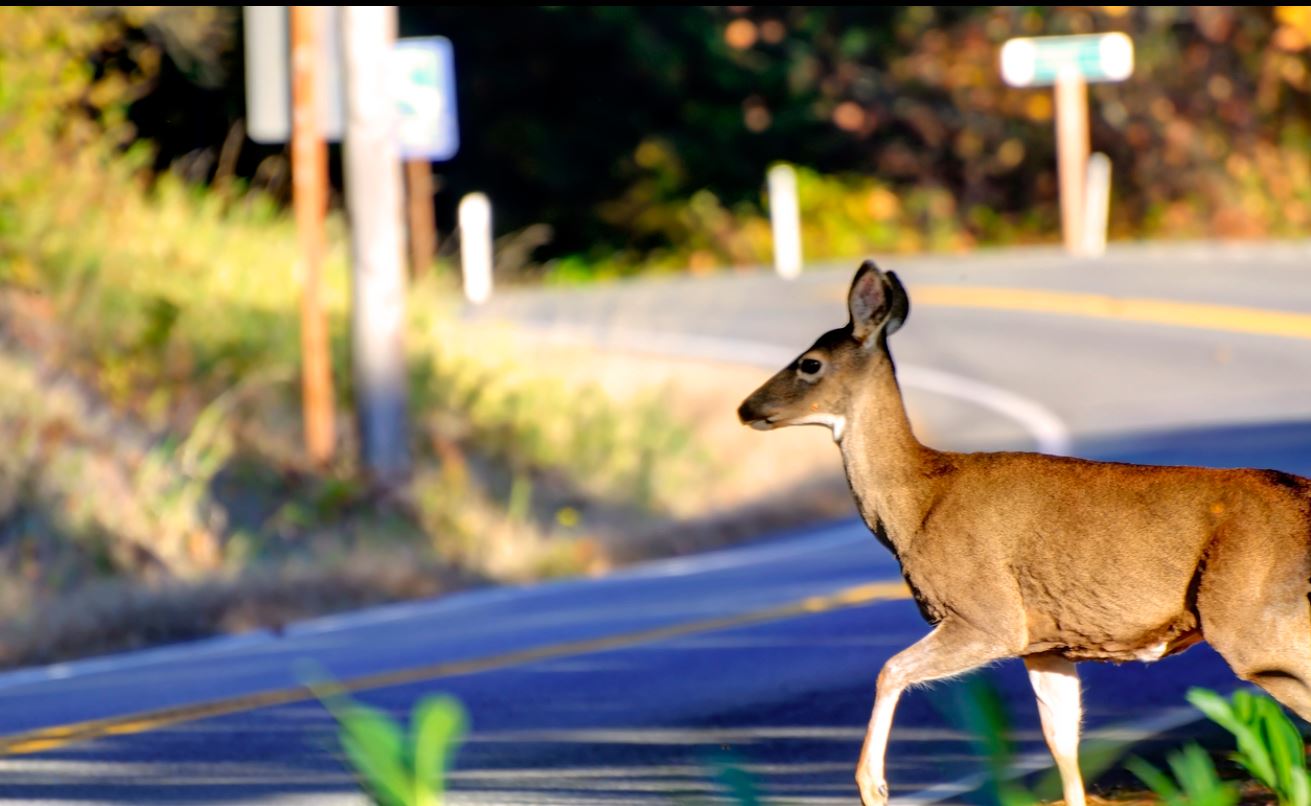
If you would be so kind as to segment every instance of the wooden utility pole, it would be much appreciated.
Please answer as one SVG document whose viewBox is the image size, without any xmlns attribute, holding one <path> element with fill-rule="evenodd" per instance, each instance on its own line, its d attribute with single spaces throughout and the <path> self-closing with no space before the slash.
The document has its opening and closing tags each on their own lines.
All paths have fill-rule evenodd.
<svg viewBox="0 0 1311 806">
<path fill-rule="evenodd" d="M 405 160 L 411 276 L 416 280 L 427 270 L 436 252 L 437 240 L 434 217 L 433 195 L 434 191 L 430 162 L 423 158 L 412 158 Z"/>
<path fill-rule="evenodd" d="M 1086 81 L 1074 68 L 1061 69 L 1055 81 L 1055 117 L 1058 158 L 1058 177 L 1063 239 L 1067 250 L 1073 254 L 1081 254 L 1084 250 L 1083 236 L 1086 174 L 1090 150 L 1089 113 Z"/>
<path fill-rule="evenodd" d="M 388 79 L 397 28 L 397 9 L 393 6 L 346 6 L 341 9 L 346 93 L 345 181 L 351 229 L 352 269 L 352 341 L 356 404 L 364 464 L 376 480 L 387 485 L 402 481 L 410 469 L 407 418 L 407 376 L 404 352 L 406 274 L 403 265 L 402 185 L 397 134 L 397 107 Z"/>
<path fill-rule="evenodd" d="M 324 68 L 323 9 L 316 7 L 290 7 L 290 29 L 292 72 L 292 144 L 293 201 L 301 255 L 301 284 L 302 407 L 307 454 L 314 465 L 323 466 L 332 461 L 335 443 L 333 388 L 327 322 L 322 299 L 322 268 L 325 250 L 325 220 L 327 209 L 327 149 L 322 126 L 324 100 L 319 77 Z"/>
</svg>

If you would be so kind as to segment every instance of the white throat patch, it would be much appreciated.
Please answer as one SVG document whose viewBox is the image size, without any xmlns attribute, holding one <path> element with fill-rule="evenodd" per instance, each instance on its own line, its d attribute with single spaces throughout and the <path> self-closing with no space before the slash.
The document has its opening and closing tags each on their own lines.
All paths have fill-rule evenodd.
<svg viewBox="0 0 1311 806">
<path fill-rule="evenodd" d="M 789 425 L 821 425 L 831 428 L 834 441 L 840 443 L 844 434 L 846 425 L 846 417 L 825 413 L 815 413 L 791 421 Z"/>
</svg>

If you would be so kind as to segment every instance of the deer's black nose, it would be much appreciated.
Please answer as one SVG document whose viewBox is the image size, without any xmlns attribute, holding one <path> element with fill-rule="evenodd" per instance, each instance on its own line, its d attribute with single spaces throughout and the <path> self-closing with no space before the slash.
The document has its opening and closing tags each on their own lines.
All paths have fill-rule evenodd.
<svg viewBox="0 0 1311 806">
<path fill-rule="evenodd" d="M 767 410 L 756 402 L 754 395 L 744 401 L 738 408 L 738 416 L 741 423 L 746 425 L 750 425 L 763 422 L 769 419 L 773 412 Z"/>
</svg>

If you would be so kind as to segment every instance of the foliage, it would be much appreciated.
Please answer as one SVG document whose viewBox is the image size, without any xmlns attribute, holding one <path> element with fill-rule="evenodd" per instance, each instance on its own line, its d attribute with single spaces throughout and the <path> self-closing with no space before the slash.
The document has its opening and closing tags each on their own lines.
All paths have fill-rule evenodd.
<svg viewBox="0 0 1311 806">
<path fill-rule="evenodd" d="M 922 251 L 960 251 L 974 245 L 975 239 L 959 220 L 955 200 L 941 187 L 911 188 L 898 195 L 889 183 L 857 174 L 825 175 L 801 166 L 796 168 L 805 260 L 818 261 L 872 253 L 910 253 Z M 548 282 L 564 284 L 655 271 L 708 271 L 723 265 L 766 266 L 772 259 L 772 233 L 763 196 L 758 206 L 742 201 L 729 211 L 710 190 L 699 190 L 687 201 L 662 202 L 649 197 L 641 183 L 631 188 L 622 205 L 643 211 L 631 226 L 657 240 L 678 245 L 644 252 L 631 250 L 608 256 L 562 258 L 549 264 Z M 987 221 L 990 235 L 1002 235 L 1006 226 L 998 219 Z M 602 215 L 609 215 L 616 205 L 602 206 Z"/>
<path fill-rule="evenodd" d="M 448 695 L 429 695 L 419 700 L 411 711 L 409 733 L 387 713 L 351 700 L 338 685 L 321 682 L 322 674 L 316 670 L 313 675 L 319 681 L 307 683 L 317 698 L 332 715 L 338 726 L 338 738 L 348 762 L 374 803 L 384 806 L 442 806 L 446 788 L 446 775 L 454 756 L 468 731 L 468 714 L 459 700 Z M 733 756 L 722 752 L 709 759 L 709 772 L 730 802 L 744 806 L 758 806 L 762 802 L 753 779 Z"/>
<path fill-rule="evenodd" d="M 373 801 L 381 806 L 440 806 L 444 801 L 446 772 L 468 729 L 468 716 L 462 704 L 453 697 L 432 695 L 419 700 L 412 710 L 409 731 L 405 731 L 387 713 L 351 700 L 338 687 L 320 684 L 312 686 L 316 695 L 338 723 L 338 737 L 346 757 Z"/>
<path fill-rule="evenodd" d="M 1238 689 L 1229 700 L 1210 690 L 1194 688 L 1187 693 L 1187 699 L 1210 719 L 1234 735 L 1238 749 L 1229 756 L 1258 782 L 1273 791 L 1281 806 L 1306 806 L 1311 798 L 1304 742 L 1296 727 L 1273 699 Z M 1175 781 L 1140 758 L 1131 759 L 1126 765 L 1170 806 L 1232 806 L 1239 801 L 1239 791 L 1234 785 L 1221 781 L 1213 763 L 1204 750 L 1194 743 L 1168 757 Z"/>
<path fill-rule="evenodd" d="M 349 701 L 338 687 L 311 684 L 311 688 L 339 722 L 341 742 L 353 767 L 378 804 L 439 804 L 443 788 L 442 776 L 466 728 L 467 718 L 459 702 L 449 697 L 427 697 L 415 705 L 409 737 L 386 713 Z M 1239 749 L 1230 757 L 1278 795 L 1280 806 L 1306 806 L 1306 753 L 1296 728 L 1273 700 L 1240 689 L 1229 701 L 1210 690 L 1194 688 L 1186 695 L 1192 704 L 1236 737 Z M 963 707 L 954 709 L 983 758 L 990 801 L 1003 806 L 1036 806 L 1041 800 L 1019 781 L 1014 765 L 1015 752 L 1005 706 L 995 685 L 977 674 L 964 681 Z M 1209 754 L 1194 741 L 1166 756 L 1172 777 L 1140 758 L 1131 758 L 1124 764 L 1168 806 L 1236 806 L 1241 798 L 1237 785 L 1221 779 Z M 708 761 L 710 771 L 729 802 L 749 806 L 763 802 L 755 780 L 734 755 L 718 751 Z M 1110 755 L 1104 754 L 1092 766 L 1085 762 L 1085 781 L 1110 768 Z"/>
<path fill-rule="evenodd" d="M 519 8 L 511 16 L 477 7 L 402 8 L 402 35 L 447 35 L 457 50 L 462 152 L 440 167 L 439 223 L 450 231 L 460 196 L 479 189 L 494 198 L 499 233 L 536 233 L 500 270 L 511 273 L 534 260 L 560 281 L 643 271 L 758 264 L 769 255 L 763 177 L 770 164 L 786 160 L 823 179 L 806 187 L 806 256 L 817 260 L 853 249 L 937 249 L 1055 238 L 1057 198 L 1050 90 L 1006 88 L 997 74 L 998 49 L 1010 37 L 1123 30 L 1136 42 L 1135 75 L 1127 81 L 1090 86 L 1093 148 L 1111 155 L 1114 170 L 1111 230 L 1119 237 L 1298 237 L 1311 219 L 1311 27 L 1299 7 L 600 7 L 562 6 Z M 136 164 L 163 170 L 178 163 L 187 177 L 225 188 L 242 176 L 282 203 L 288 188 L 285 153 L 233 137 L 243 113 L 239 16 L 229 11 L 98 11 L 90 28 L 84 11 L 57 9 L 41 12 L 60 24 L 34 38 L 17 10 L 0 51 L 49 50 L 38 59 L 8 59 L 0 116 L 21 138 L 73 101 L 87 106 L 121 147 L 135 130 L 158 149 L 135 151 Z M 5 102 L 23 97 L 37 79 L 53 91 L 6 117 Z M 71 159 L 51 144 L 26 151 L 30 164 Z M 61 135 L 87 140 L 85 124 L 60 124 Z M 505 52 L 516 53 L 515 69 L 506 69 Z"/>
<path fill-rule="evenodd" d="M 959 717 L 974 746 L 983 759 L 990 802 L 1003 806 L 1036 806 L 1038 799 L 1015 779 L 1012 763 L 1015 753 L 1009 718 L 997 688 L 980 675 L 972 675 L 962 683 L 965 706 L 959 710 Z"/>
<path fill-rule="evenodd" d="M 440 433 L 443 424 L 458 418 L 462 423 L 464 440 L 502 459 L 513 470 L 522 474 L 546 468 L 569 467 L 593 494 L 636 506 L 659 509 L 669 505 L 678 494 L 705 480 L 704 471 L 715 463 L 692 444 L 689 426 L 672 418 L 658 393 L 641 394 L 621 408 L 594 383 L 580 388 L 542 375 L 516 360 L 510 346 L 498 346 L 492 334 L 471 342 L 454 322 L 438 320 L 418 329 L 422 345 L 432 344 L 415 374 L 416 406 L 428 427 Z"/>
<path fill-rule="evenodd" d="M 1221 780 L 1209 755 L 1197 743 L 1190 743 L 1182 749 L 1170 753 L 1167 760 L 1174 779 L 1139 758 L 1128 759 L 1125 766 L 1145 783 L 1168 806 L 1235 806 L 1239 800 L 1238 788 Z"/>
<path fill-rule="evenodd" d="M 1215 693 L 1204 689 L 1192 689 L 1188 694 L 1189 701 L 1211 719 L 1234 735 L 1238 748 L 1230 757 L 1258 781 L 1275 793 L 1281 806 L 1308 806 L 1311 802 L 1311 781 L 1308 774 L 1305 744 L 1297 728 L 1274 700 L 1243 690 L 1236 691 L 1230 700 L 1226 700 Z"/>
<path fill-rule="evenodd" d="M 998 49 L 1008 37 L 1123 30 L 1136 41 L 1135 75 L 1129 81 L 1091 86 L 1093 148 L 1110 154 L 1114 169 L 1113 233 L 1121 237 L 1297 237 L 1311 220 L 1311 61 L 1311 36 L 1298 9 L 1259 7 L 753 7 L 607 8 L 557 7 L 521 10 L 511 17 L 452 7 L 408 11 L 403 22 L 410 33 L 440 31 L 457 43 L 462 123 L 472 133 L 459 157 L 441 169 L 449 192 L 438 201 L 448 211 L 466 190 L 485 189 L 497 202 L 499 226 L 511 231 L 539 221 L 552 225 L 557 241 L 537 253 L 560 279 L 637 270 L 761 263 L 764 173 L 771 163 L 784 160 L 841 180 L 821 188 L 811 215 L 831 215 L 847 206 L 843 183 L 882 188 L 909 208 L 916 194 L 941 194 L 943 234 L 931 235 L 913 215 L 886 222 L 913 234 L 892 239 L 911 249 L 1054 238 L 1058 228 L 1051 90 L 1007 88 L 998 76 Z M 845 248 L 885 248 L 877 217 L 865 215 L 843 224 L 832 244 L 806 239 L 808 257 L 821 258 Z M 528 70 L 498 70 L 503 47 L 513 51 Z"/>
<path fill-rule="evenodd" d="M 1209 690 L 1194 688 L 1187 693 L 1188 700 L 1208 717 L 1234 735 L 1239 748 L 1230 757 L 1258 781 L 1275 793 L 1281 806 L 1306 806 L 1308 800 L 1306 752 L 1300 733 L 1276 702 L 1240 689 L 1228 700 Z M 1014 767 L 1015 756 L 1006 709 L 995 686 L 976 675 L 967 679 L 964 689 L 965 707 L 955 709 L 984 761 L 989 800 L 1001 806 L 1032 806 L 1040 801 L 1036 795 L 1019 783 Z M 1168 754 L 1167 761 L 1173 778 L 1137 756 L 1126 761 L 1124 765 L 1169 806 L 1233 806 L 1240 801 L 1240 790 L 1234 783 L 1222 780 L 1207 752 L 1195 742 Z M 1124 742 L 1083 749 L 1080 756 L 1086 782 L 1094 779 L 1111 766 L 1126 748 Z M 1044 788 L 1059 779 L 1054 769 Z"/>
<path fill-rule="evenodd" d="M 742 767 L 738 759 L 728 753 L 722 753 L 713 757 L 710 762 L 715 781 L 724 792 L 729 801 L 740 806 L 760 806 L 762 799 L 753 776 Z"/>
</svg>

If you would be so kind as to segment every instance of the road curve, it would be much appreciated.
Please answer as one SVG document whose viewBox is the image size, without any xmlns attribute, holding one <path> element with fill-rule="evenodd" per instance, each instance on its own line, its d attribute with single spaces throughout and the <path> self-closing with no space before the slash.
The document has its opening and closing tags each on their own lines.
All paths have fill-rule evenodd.
<svg viewBox="0 0 1311 806">
<path fill-rule="evenodd" d="M 776 535 L 737 549 L 644 565 L 601 579 L 493 589 L 304 622 L 274 636 L 265 632 L 0 676 L 0 801 L 73 803 L 359 803 L 360 799 L 333 743 L 332 725 L 323 709 L 297 688 L 299 663 L 308 660 L 357 687 L 358 698 L 402 716 L 419 697 L 435 691 L 456 694 L 470 710 L 474 730 L 452 773 L 453 803 L 665 803 L 714 794 L 709 765 L 718 751 L 737 757 L 779 803 L 851 803 L 851 772 L 880 664 L 926 631 L 887 554 L 854 522 Z M 1103 261 L 1070 261 L 1046 250 L 887 262 L 911 287 L 913 315 L 892 346 L 900 365 L 954 381 L 907 390 L 908 399 L 948 448 L 1033 447 L 1039 438 L 1025 417 L 957 393 L 963 381 L 1030 405 L 1055 421 L 1075 454 L 1124 460 L 1266 466 L 1311 475 L 1311 342 L 1286 328 L 1311 314 L 1310 252 L 1298 244 L 1238 249 L 1211 245 L 1122 248 Z M 791 285 L 766 275 L 625 284 L 582 292 L 508 293 L 476 315 L 614 341 L 632 332 L 754 345 L 761 359 L 793 354 L 843 318 L 842 297 L 852 266 L 810 273 Z M 1095 737 L 1143 736 L 1182 725 L 1182 693 L 1190 684 L 1230 688 L 1235 681 L 1204 646 L 1154 665 L 1090 666 L 1085 672 L 1088 729 Z M 975 780 L 978 759 L 959 722 L 959 687 L 943 685 L 907 695 L 899 711 L 889 759 L 894 801 L 957 801 Z M 1015 716 L 1020 750 L 1043 760 L 1032 699 L 1018 663 L 990 670 Z M 1177 303 L 1184 308 L 1118 307 L 1105 299 Z M 987 306 L 958 289 L 993 289 Z"/>
</svg>

